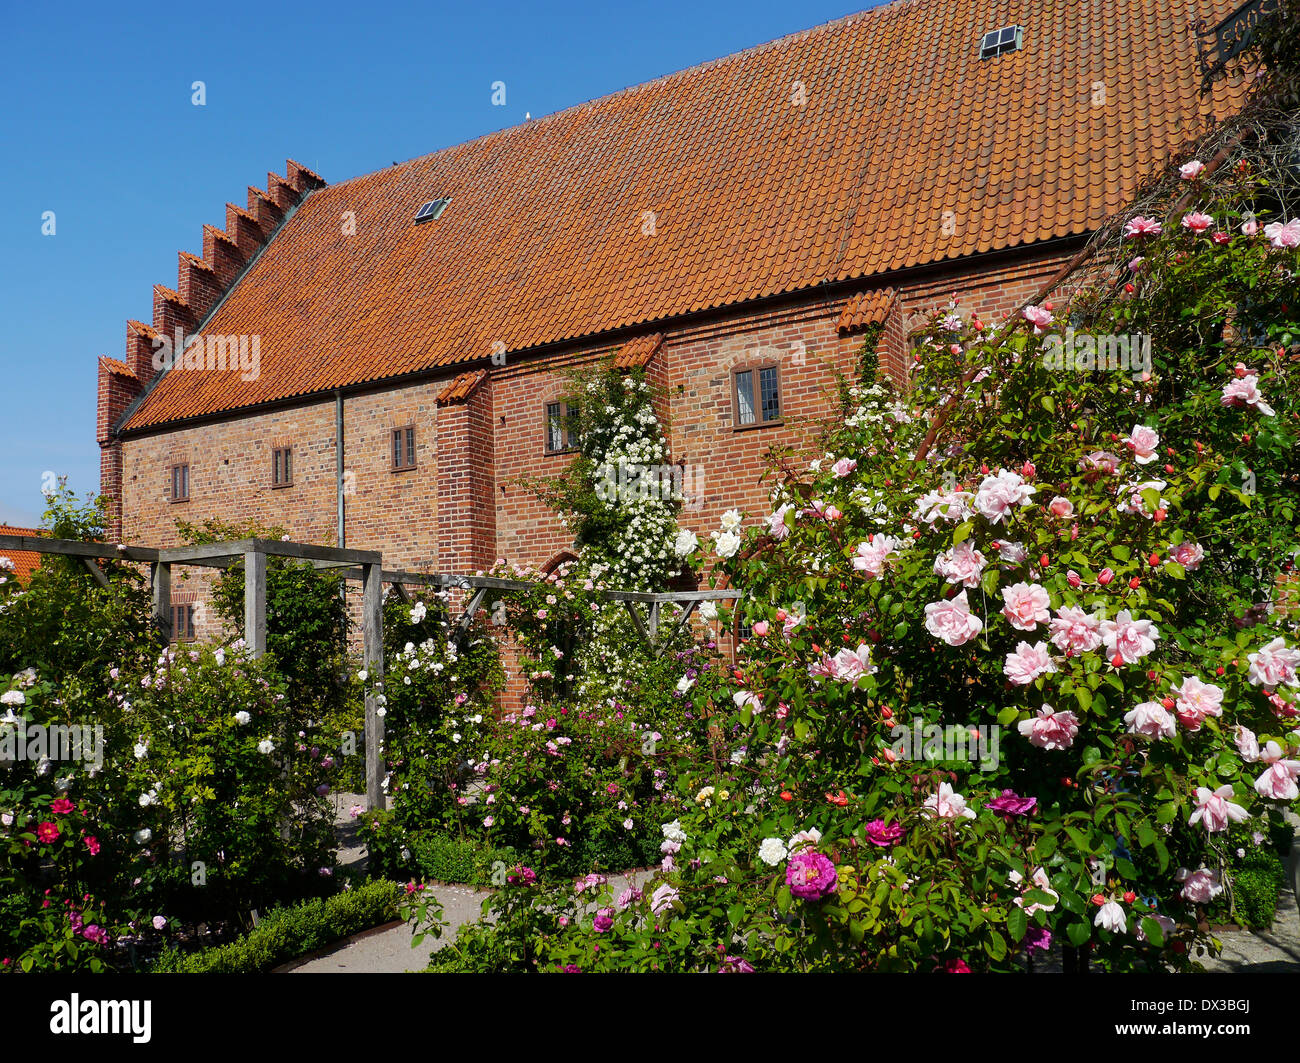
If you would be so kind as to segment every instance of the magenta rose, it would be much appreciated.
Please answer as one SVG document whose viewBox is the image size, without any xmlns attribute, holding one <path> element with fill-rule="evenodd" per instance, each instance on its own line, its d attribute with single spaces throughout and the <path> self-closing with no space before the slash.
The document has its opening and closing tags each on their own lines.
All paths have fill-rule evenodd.
<svg viewBox="0 0 1300 1063">
<path fill-rule="evenodd" d="M 872 844 L 881 847 L 889 847 L 896 843 L 901 837 L 903 832 L 900 824 L 896 822 L 887 824 L 884 820 L 876 819 L 867 824 L 865 830 L 866 840 Z"/>
<path fill-rule="evenodd" d="M 613 909 L 609 908 L 602 908 L 596 914 L 593 921 L 593 929 L 600 934 L 609 931 L 613 925 Z"/>
<path fill-rule="evenodd" d="M 826 898 L 835 892 L 838 880 L 835 864 L 826 856 L 813 850 L 802 849 L 790 857 L 787 866 L 786 880 L 794 896 L 807 901 L 816 901 Z"/>
<path fill-rule="evenodd" d="M 1021 797 L 1011 790 L 1003 790 L 1000 796 L 985 803 L 985 808 L 1008 817 L 1029 815 L 1037 805 L 1037 797 Z"/>
</svg>

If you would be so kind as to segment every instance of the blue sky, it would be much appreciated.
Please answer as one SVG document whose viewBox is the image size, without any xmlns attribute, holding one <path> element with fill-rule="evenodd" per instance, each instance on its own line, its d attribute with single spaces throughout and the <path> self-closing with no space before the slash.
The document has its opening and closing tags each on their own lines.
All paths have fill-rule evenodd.
<svg viewBox="0 0 1300 1063">
<path fill-rule="evenodd" d="M 124 357 L 125 319 L 151 320 L 153 284 L 175 286 L 178 250 L 202 254 L 201 226 L 224 224 L 224 203 L 245 204 L 247 184 L 264 186 L 267 170 L 281 172 L 290 156 L 334 182 L 419 155 L 664 74 L 876 5 L 875 0 L 660 0 L 654 3 L 347 4 L 326 0 L 308 5 L 28 4 L 0 0 L 6 59 L 0 66 L 0 366 L 0 521 L 35 522 L 43 509 L 42 479 L 53 471 L 81 495 L 99 489 L 95 433 L 96 357 Z M 506 106 L 492 106 L 492 82 L 506 84 Z M 191 104 L 193 82 L 205 82 L 206 105 Z M 45 211 L 54 211 L 54 235 L 41 233 Z"/>
</svg>

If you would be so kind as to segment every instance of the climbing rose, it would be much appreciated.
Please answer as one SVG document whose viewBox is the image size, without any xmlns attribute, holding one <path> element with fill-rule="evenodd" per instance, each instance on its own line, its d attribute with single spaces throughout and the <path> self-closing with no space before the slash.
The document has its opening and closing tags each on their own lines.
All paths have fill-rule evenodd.
<svg viewBox="0 0 1300 1063">
<path fill-rule="evenodd" d="M 1198 235 L 1213 227 L 1214 223 L 1213 217 L 1200 212 L 1193 211 L 1184 216 L 1181 222 L 1181 226 Z"/>
<path fill-rule="evenodd" d="M 941 639 L 951 646 L 959 646 L 971 640 L 982 630 L 983 624 L 979 618 L 971 614 L 967 597 L 968 593 L 964 590 L 951 600 L 930 603 L 925 606 L 926 628 L 934 636 Z"/>
<path fill-rule="evenodd" d="M 1202 822 L 1207 832 L 1220 832 L 1226 830 L 1231 822 L 1242 822 L 1250 817 L 1243 807 L 1227 800 L 1233 796 L 1233 787 L 1225 784 L 1213 792 L 1205 787 L 1197 787 L 1195 792 L 1197 808 L 1188 820 L 1189 826 Z"/>
<path fill-rule="evenodd" d="M 75 804 L 70 800 L 66 798 L 59 798 L 52 802 L 50 806 L 50 811 L 55 814 L 68 814 L 75 810 Z"/>
<path fill-rule="evenodd" d="M 678 891 L 669 884 L 665 883 L 656 889 L 651 898 L 651 909 L 653 913 L 659 914 L 671 906 L 679 897 Z"/>
<path fill-rule="evenodd" d="M 1249 666 L 1248 677 L 1250 682 L 1271 691 L 1280 684 L 1300 687 L 1300 680 L 1297 676 L 1297 668 L 1300 668 L 1300 652 L 1286 647 L 1285 642 L 1281 637 L 1277 637 L 1259 650 L 1248 655 Z"/>
<path fill-rule="evenodd" d="M 1100 907 L 1094 921 L 1094 925 L 1115 933 L 1127 933 L 1127 921 L 1126 914 L 1122 906 L 1113 901 L 1108 901 Z"/>
<path fill-rule="evenodd" d="M 1049 619 L 1049 595 L 1044 587 L 1021 582 L 1002 589 L 1005 604 L 1002 612 L 1014 628 L 1025 631 L 1033 630 L 1039 623 L 1046 623 Z"/>
<path fill-rule="evenodd" d="M 1173 738 L 1176 732 L 1174 717 L 1158 702 L 1143 702 L 1125 714 L 1124 720 L 1128 727 L 1129 733 L 1142 735 L 1152 738 Z"/>
<path fill-rule="evenodd" d="M 848 457 L 844 457 L 836 461 L 832 467 L 833 474 L 838 478 L 844 478 L 850 475 L 857 467 L 857 461 Z"/>
<path fill-rule="evenodd" d="M 883 534 L 872 535 L 869 542 L 860 543 L 852 560 L 853 568 L 873 578 L 879 578 L 883 570 L 886 561 L 901 545 L 898 539 Z"/>
<path fill-rule="evenodd" d="M 1049 750 L 1063 750 L 1071 747 L 1079 727 L 1077 717 L 1070 711 L 1057 711 L 1049 704 L 1044 703 L 1036 716 L 1020 722 L 1017 727 L 1021 735 L 1026 737 L 1033 746 Z"/>
<path fill-rule="evenodd" d="M 985 808 L 1007 817 L 1029 815 L 1037 805 L 1037 798 L 1019 796 L 1013 791 L 1008 789 L 1002 791 L 998 797 L 985 803 Z"/>
<path fill-rule="evenodd" d="M 788 853 L 784 844 L 777 838 L 765 838 L 759 848 L 758 853 L 759 859 L 770 866 L 775 866 L 787 857 Z"/>
<path fill-rule="evenodd" d="M 52 822 L 44 822 L 39 825 L 37 831 L 37 839 L 43 843 L 51 843 L 58 839 L 60 835 L 59 828 Z"/>
<path fill-rule="evenodd" d="M 1198 177 L 1205 168 L 1205 164 L 1198 160 L 1193 160 L 1179 167 L 1180 176 L 1184 180 L 1193 180 Z"/>
<path fill-rule="evenodd" d="M 864 644 L 860 643 L 856 650 L 851 650 L 846 647 L 837 653 L 834 659 L 836 670 L 836 679 L 848 682 L 856 682 L 861 676 L 874 674 L 878 669 L 872 662 L 870 658 L 870 649 Z"/>
<path fill-rule="evenodd" d="M 976 813 L 967 806 L 964 796 L 955 792 L 950 784 L 945 782 L 940 784 L 937 793 L 931 795 L 923 803 L 923 811 L 928 815 L 940 818 L 975 818 Z"/>
<path fill-rule="evenodd" d="M 1187 571 L 1194 571 L 1199 568 L 1204 558 L 1204 549 L 1197 542 L 1184 542 L 1175 546 L 1171 544 L 1168 551 L 1171 557 Z"/>
<path fill-rule="evenodd" d="M 977 587 L 986 564 L 985 556 L 974 548 L 971 543 L 964 541 L 937 556 L 932 570 L 950 583 L 963 585 L 968 588 Z"/>
<path fill-rule="evenodd" d="M 786 515 L 795 508 L 789 504 L 782 504 L 768 519 L 769 535 L 778 540 L 784 540 L 789 534 L 789 529 L 785 522 Z"/>
<path fill-rule="evenodd" d="M 1069 499 L 1058 495 L 1051 500 L 1048 508 L 1052 515 L 1060 519 L 1071 519 L 1074 515 L 1074 509 L 1073 504 Z"/>
<path fill-rule="evenodd" d="M 1258 761 L 1261 756 L 1256 734 L 1248 728 L 1237 724 L 1234 733 L 1234 741 L 1243 760 L 1249 763 Z"/>
<path fill-rule="evenodd" d="M 1035 333 L 1039 333 L 1053 321 L 1053 314 L 1045 308 L 1034 305 L 1024 307 L 1023 316 L 1034 325 Z"/>
<path fill-rule="evenodd" d="M 1270 765 L 1254 784 L 1255 791 L 1266 799 L 1289 802 L 1300 798 L 1300 788 L 1297 784 L 1297 778 L 1300 774 L 1300 761 L 1278 760 Z"/>
<path fill-rule="evenodd" d="M 1020 641 L 1013 652 L 1008 654 L 1004 666 L 1004 672 L 1011 682 L 1018 685 L 1028 685 L 1041 676 L 1057 670 L 1045 643 L 1040 641 L 1032 646 L 1024 641 Z"/>
<path fill-rule="evenodd" d="M 1097 614 L 1087 614 L 1081 609 L 1069 605 L 1058 610 L 1057 617 L 1051 620 L 1049 626 L 1051 642 L 1060 650 L 1069 654 L 1078 655 L 1096 650 L 1102 643 L 1101 628 L 1101 616 Z"/>
<path fill-rule="evenodd" d="M 1127 222 L 1125 228 L 1124 235 L 1129 238 L 1136 238 L 1150 236 L 1154 237 L 1161 233 L 1162 225 L 1154 219 L 1139 215 Z"/>
<path fill-rule="evenodd" d="M 1025 483 L 1021 476 L 1009 470 L 1001 470 L 995 475 L 987 476 L 982 480 L 975 498 L 976 509 L 992 523 L 1000 523 L 1017 506 L 1031 505 L 1030 497 L 1037 489 Z"/>
<path fill-rule="evenodd" d="M 790 858 L 787 867 L 786 880 L 794 896 L 806 901 L 817 901 L 829 896 L 835 892 L 838 883 L 835 865 L 827 856 L 810 848 L 794 853 Z"/>
<path fill-rule="evenodd" d="M 937 519 L 950 520 L 963 520 L 971 515 L 970 502 L 973 497 L 969 491 L 934 491 L 926 493 L 917 500 L 914 514 L 922 523 L 933 524 Z"/>
<path fill-rule="evenodd" d="M 1269 240 L 1272 247 L 1276 249 L 1288 249 L 1300 247 L 1300 218 L 1296 218 L 1286 223 L 1271 223 L 1264 226 L 1264 234 Z"/>
<path fill-rule="evenodd" d="M 1266 416 L 1275 416 L 1275 411 L 1264 399 L 1258 387 L 1258 377 L 1252 373 L 1244 377 L 1231 379 L 1222 387 L 1221 402 L 1222 406 L 1238 408 L 1252 407 L 1258 412 Z"/>
<path fill-rule="evenodd" d="M 1186 900 L 1200 904 L 1207 903 L 1223 891 L 1219 873 L 1202 867 L 1194 871 L 1181 867 L 1174 878 L 1183 884 L 1181 894 Z"/>
<path fill-rule="evenodd" d="M 1130 434 L 1121 440 L 1133 451 L 1135 461 L 1139 464 L 1148 464 L 1158 457 L 1157 449 L 1159 444 L 1159 435 L 1154 429 L 1141 425 L 1135 425 Z"/>
<path fill-rule="evenodd" d="M 868 822 L 865 828 L 865 836 L 867 841 L 879 847 L 889 847 L 896 843 L 902 836 L 902 826 L 896 822 L 886 824 L 884 820 L 877 819 Z"/>
<path fill-rule="evenodd" d="M 1220 687 L 1203 682 L 1196 677 L 1183 677 L 1179 685 L 1172 687 L 1172 691 L 1177 697 L 1176 708 L 1179 721 L 1190 731 L 1198 731 L 1206 717 L 1212 716 L 1218 717 L 1222 715 L 1222 700 L 1225 693 Z"/>
<path fill-rule="evenodd" d="M 1153 651 L 1159 635 L 1158 629 L 1149 619 L 1133 620 L 1130 611 L 1124 610 L 1119 613 L 1114 621 L 1104 619 L 1099 626 L 1108 657 L 1118 656 L 1126 663 L 1131 664 Z"/>
</svg>

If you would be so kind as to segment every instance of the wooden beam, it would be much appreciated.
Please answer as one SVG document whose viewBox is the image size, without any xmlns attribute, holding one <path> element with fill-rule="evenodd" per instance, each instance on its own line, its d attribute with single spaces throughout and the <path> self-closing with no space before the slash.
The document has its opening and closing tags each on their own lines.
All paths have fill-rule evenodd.
<svg viewBox="0 0 1300 1063">
<path fill-rule="evenodd" d="M 110 586 L 109 580 L 101 567 L 95 559 L 87 557 L 82 557 L 83 563 L 100 586 L 106 589 Z"/>
<path fill-rule="evenodd" d="M 379 707 L 374 684 L 383 678 L 384 655 L 383 648 L 383 572 L 381 563 L 366 564 L 363 595 L 363 656 L 368 677 L 365 704 L 365 739 L 367 806 L 369 810 L 383 810 L 386 806 L 386 796 L 383 788 L 384 772 L 383 753 L 384 721 L 378 712 Z"/>
<path fill-rule="evenodd" d="M 653 640 L 644 623 L 640 615 L 638 607 L 635 601 L 624 599 L 624 603 L 631 617 L 635 628 L 648 645 L 653 646 Z"/>
<path fill-rule="evenodd" d="M 158 560 L 159 551 L 151 548 L 131 546 L 119 546 L 53 538 L 0 534 L 0 551 L 19 551 L 43 554 L 58 554 L 78 557 L 151 562 Z"/>
<path fill-rule="evenodd" d="M 329 565 L 360 565 L 381 563 L 381 552 L 345 549 L 268 539 L 252 538 L 230 542 L 194 545 L 168 548 L 158 551 L 159 559 L 175 563 L 200 564 L 212 559 L 225 558 L 256 552 L 267 555 L 325 562 Z"/>
<path fill-rule="evenodd" d="M 488 588 L 479 588 L 471 598 L 457 621 L 457 625 L 461 633 L 467 632 L 487 593 Z"/>
<path fill-rule="evenodd" d="M 152 606 L 154 623 L 164 639 L 170 643 L 172 635 L 171 596 L 171 565 L 160 562 L 156 562 L 151 565 Z"/>
<path fill-rule="evenodd" d="M 267 645 L 266 603 L 267 579 L 267 555 L 258 551 L 251 551 L 245 554 L 245 625 L 244 638 L 255 658 L 263 656 Z"/>
</svg>

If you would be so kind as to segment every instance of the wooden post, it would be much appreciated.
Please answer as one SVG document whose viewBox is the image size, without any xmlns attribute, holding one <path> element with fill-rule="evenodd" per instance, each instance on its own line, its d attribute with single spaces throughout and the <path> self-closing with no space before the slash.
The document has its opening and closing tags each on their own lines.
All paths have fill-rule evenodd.
<svg viewBox="0 0 1300 1063">
<path fill-rule="evenodd" d="M 255 659 L 263 656 L 266 650 L 267 634 L 266 617 L 267 555 L 257 550 L 245 552 L 245 624 L 244 637 Z"/>
<path fill-rule="evenodd" d="M 172 635 L 171 594 L 171 565 L 163 562 L 153 562 L 151 566 L 152 606 L 155 625 L 165 640 L 170 642 Z"/>
<path fill-rule="evenodd" d="M 384 736 L 384 721 L 380 713 L 374 686 L 383 678 L 383 600 L 382 589 L 383 577 L 382 564 L 363 565 L 363 656 L 368 677 L 365 704 L 365 741 L 367 804 L 369 810 L 383 810 L 386 806 L 386 796 L 383 788 L 384 766 L 382 751 Z"/>
</svg>

